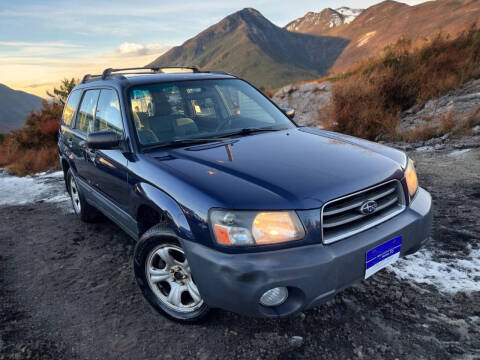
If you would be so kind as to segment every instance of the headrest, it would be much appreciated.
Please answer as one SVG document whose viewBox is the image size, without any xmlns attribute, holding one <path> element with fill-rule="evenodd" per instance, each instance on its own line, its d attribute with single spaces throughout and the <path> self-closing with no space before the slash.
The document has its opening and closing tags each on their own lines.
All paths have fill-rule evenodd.
<svg viewBox="0 0 480 360">
<path fill-rule="evenodd" d="M 157 91 L 159 92 L 153 92 L 152 95 L 152 99 L 155 106 L 155 116 L 166 116 L 171 114 L 172 112 L 171 106 L 165 93 L 161 91 Z"/>
</svg>

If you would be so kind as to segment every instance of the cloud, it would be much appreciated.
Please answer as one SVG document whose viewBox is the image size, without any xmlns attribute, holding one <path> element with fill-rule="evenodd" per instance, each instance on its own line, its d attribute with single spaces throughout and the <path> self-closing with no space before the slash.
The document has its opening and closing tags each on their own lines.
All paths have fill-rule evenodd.
<svg viewBox="0 0 480 360">
<path fill-rule="evenodd" d="M 43 83 L 38 83 L 26 85 L 25 88 L 32 88 L 30 89 L 43 88 L 48 87 L 52 88 L 58 84 L 58 82 L 45 82 Z"/>
<path fill-rule="evenodd" d="M 0 46 L 11 47 L 20 47 L 24 48 L 29 47 L 46 47 L 69 48 L 81 48 L 82 46 L 77 44 L 73 44 L 66 42 L 58 41 L 60 42 L 36 42 L 16 41 L 0 41 Z"/>
<path fill-rule="evenodd" d="M 95 51 L 88 51 L 87 47 L 76 53 L 66 53 L 62 56 L 51 56 L 51 54 L 31 54 L 27 55 L 28 51 L 17 51 L 7 54 L 3 53 L 0 57 L 0 76 L 1 82 L 15 89 L 21 89 L 45 98 L 45 90 L 51 90 L 63 78 L 75 78 L 80 79 L 87 73 L 96 74 L 100 73 L 106 68 L 111 67 L 116 68 L 144 66 L 168 50 L 171 46 L 166 44 L 142 44 L 131 42 L 123 42 L 115 49 L 107 52 Z"/>
<path fill-rule="evenodd" d="M 0 41 L 0 55 L 5 59 L 16 57 L 49 56 L 64 56 L 68 54 L 80 53 L 84 48 L 82 45 L 59 41 L 45 42 L 10 41 Z"/>
<path fill-rule="evenodd" d="M 171 45 L 159 44 L 149 44 L 145 45 L 137 43 L 129 42 L 125 42 L 120 45 L 116 51 L 119 54 L 129 56 L 157 55 L 159 55 L 165 52 L 171 48 Z"/>
</svg>

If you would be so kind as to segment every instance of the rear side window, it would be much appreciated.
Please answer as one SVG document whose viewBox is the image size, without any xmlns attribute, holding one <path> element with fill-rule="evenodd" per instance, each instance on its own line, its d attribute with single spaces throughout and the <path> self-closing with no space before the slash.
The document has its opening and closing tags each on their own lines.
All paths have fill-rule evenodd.
<svg viewBox="0 0 480 360">
<path fill-rule="evenodd" d="M 75 113 L 79 104 L 81 96 L 81 91 L 79 90 L 75 90 L 69 95 L 68 100 L 65 106 L 64 107 L 62 119 L 63 124 L 70 127 Z"/>
<path fill-rule="evenodd" d="M 98 90 L 87 90 L 84 95 L 79 109 L 78 114 L 76 119 L 75 128 L 84 133 L 89 133 L 93 131 L 93 121 L 97 103 L 98 98 L 100 91 Z"/>
<path fill-rule="evenodd" d="M 100 95 L 96 111 L 95 120 L 95 131 L 108 130 L 112 130 L 118 133 L 119 135 L 123 135 L 123 127 L 121 115 L 120 110 L 120 105 L 119 100 L 115 91 L 108 89 L 102 89 Z"/>
</svg>

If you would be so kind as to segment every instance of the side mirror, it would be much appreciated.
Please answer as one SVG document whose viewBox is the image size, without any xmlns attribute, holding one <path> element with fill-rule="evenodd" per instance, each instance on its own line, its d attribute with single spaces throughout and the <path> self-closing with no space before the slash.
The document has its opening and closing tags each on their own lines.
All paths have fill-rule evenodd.
<svg viewBox="0 0 480 360">
<path fill-rule="evenodd" d="M 293 108 L 285 107 L 287 108 L 282 108 L 282 110 L 287 117 L 292 120 L 293 120 L 293 119 L 295 115 L 295 109 Z"/>
<path fill-rule="evenodd" d="M 88 134 L 86 141 L 88 147 L 92 149 L 101 149 L 105 150 L 118 148 L 120 145 L 121 139 L 116 132 L 109 130 L 104 130 L 102 131 L 96 132 Z"/>
</svg>

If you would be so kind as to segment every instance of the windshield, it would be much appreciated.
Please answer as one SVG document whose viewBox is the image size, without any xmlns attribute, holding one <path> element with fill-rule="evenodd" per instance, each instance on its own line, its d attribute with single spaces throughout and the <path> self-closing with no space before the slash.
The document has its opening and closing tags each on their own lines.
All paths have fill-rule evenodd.
<svg viewBox="0 0 480 360">
<path fill-rule="evenodd" d="M 282 129 L 294 127 L 290 120 L 267 99 L 254 88 L 247 83 L 237 79 L 184 81 L 179 82 L 137 86 L 130 89 L 129 95 L 131 104 L 131 109 L 139 142 L 143 147 L 148 147 L 191 139 L 210 138 L 219 138 L 249 129 Z"/>
</svg>

